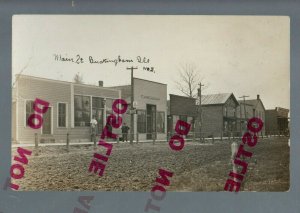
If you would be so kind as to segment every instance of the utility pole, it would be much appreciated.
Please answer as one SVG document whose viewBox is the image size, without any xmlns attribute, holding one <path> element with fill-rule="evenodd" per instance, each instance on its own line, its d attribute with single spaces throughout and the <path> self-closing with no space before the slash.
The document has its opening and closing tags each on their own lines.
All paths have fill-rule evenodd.
<svg viewBox="0 0 300 213">
<path fill-rule="evenodd" d="M 242 98 L 243 99 L 244 109 L 244 114 L 245 122 L 247 120 L 246 115 L 246 105 L 245 98 L 250 96 L 244 95 L 238 98 Z M 241 113 L 241 109 L 240 107 L 240 111 Z M 241 126 L 241 125 L 240 124 L 240 126 Z"/>
<path fill-rule="evenodd" d="M 202 126 L 202 110 L 201 106 L 202 102 L 201 95 L 202 97 L 202 91 L 201 87 L 205 85 L 203 84 L 201 84 L 201 82 L 197 85 L 199 85 L 198 92 L 199 101 L 198 110 L 198 117 L 199 131 L 200 143 L 201 141 L 201 137 L 202 135 L 201 136 Z"/>
<path fill-rule="evenodd" d="M 130 122 L 130 143 L 132 146 L 133 142 L 134 126 L 134 109 L 133 105 L 134 99 L 134 88 L 133 71 L 135 69 L 139 69 L 136 67 L 130 66 L 132 67 L 127 67 L 127 70 L 131 70 L 131 97 L 130 114 L 131 115 Z"/>
</svg>

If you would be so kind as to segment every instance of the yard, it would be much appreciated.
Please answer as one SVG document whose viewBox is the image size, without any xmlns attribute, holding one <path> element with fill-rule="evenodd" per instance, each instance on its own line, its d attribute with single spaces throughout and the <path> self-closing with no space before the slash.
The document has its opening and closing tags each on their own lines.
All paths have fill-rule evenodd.
<svg viewBox="0 0 300 213">
<path fill-rule="evenodd" d="M 161 142 L 154 145 L 151 143 L 142 143 L 131 145 L 122 143 L 113 145 L 113 149 L 108 161 L 104 174 L 104 176 L 100 177 L 93 173 L 89 173 L 88 169 L 94 153 L 93 146 L 89 145 L 76 145 L 70 146 L 70 152 L 67 153 L 64 146 L 57 146 L 39 147 L 39 156 L 33 154 L 29 158 L 28 164 L 25 168 L 25 174 L 24 178 L 16 181 L 20 186 L 19 190 L 32 191 L 82 191 L 86 190 L 105 191 L 150 191 L 154 183 L 159 168 L 164 168 L 174 173 L 173 177 L 169 179 L 171 183 L 167 190 L 172 191 L 223 191 L 224 186 L 229 172 L 232 168 L 230 160 L 231 150 L 229 141 L 216 141 L 212 145 L 209 140 L 204 144 L 186 142 L 185 147 L 180 151 L 176 152 L 170 149 L 167 142 Z M 246 146 L 246 150 L 253 152 L 253 156 L 249 161 L 248 170 L 242 186 L 241 191 L 285 191 L 289 190 L 289 153 L 288 138 L 284 137 L 268 138 L 260 139 L 255 148 L 250 148 Z M 102 147 L 97 149 L 97 152 L 104 154 L 106 150 Z M 11 152 L 16 155 L 16 148 Z M 235 139 L 239 144 L 241 139 Z"/>
</svg>

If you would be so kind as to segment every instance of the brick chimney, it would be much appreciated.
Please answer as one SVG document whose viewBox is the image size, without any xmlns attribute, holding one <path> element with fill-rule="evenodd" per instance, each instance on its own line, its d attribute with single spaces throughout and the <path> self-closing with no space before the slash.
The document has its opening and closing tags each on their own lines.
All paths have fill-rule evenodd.
<svg viewBox="0 0 300 213">
<path fill-rule="evenodd" d="M 261 95 L 257 94 L 257 100 L 260 100 L 260 96 Z"/>
<path fill-rule="evenodd" d="M 98 81 L 99 87 L 103 87 L 103 81 Z"/>
</svg>

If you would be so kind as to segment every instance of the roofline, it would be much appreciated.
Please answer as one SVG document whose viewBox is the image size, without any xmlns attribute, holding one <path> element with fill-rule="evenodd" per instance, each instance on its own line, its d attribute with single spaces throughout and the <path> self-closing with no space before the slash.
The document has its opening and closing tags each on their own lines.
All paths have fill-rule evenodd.
<svg viewBox="0 0 300 213">
<path fill-rule="evenodd" d="M 159 84 L 167 86 L 167 84 L 162 83 L 148 80 L 134 77 L 134 79 L 146 81 L 153 83 Z"/>
<path fill-rule="evenodd" d="M 169 94 L 170 97 L 171 95 L 174 96 L 185 98 L 192 99 L 196 100 L 196 98 L 186 96 L 182 96 L 174 94 Z"/>
<path fill-rule="evenodd" d="M 249 99 L 245 101 L 252 101 L 259 100 L 260 101 L 262 105 L 264 110 L 266 111 L 266 110 L 263 103 L 261 99 Z M 245 105 L 254 106 L 252 105 L 248 103 L 249 104 L 246 103 Z M 241 99 L 241 104 L 243 101 Z M 256 110 L 256 105 L 255 108 Z M 244 104 L 245 103 L 243 103 L 243 104 Z"/>
<path fill-rule="evenodd" d="M 83 86 L 88 87 L 101 89 L 105 89 L 118 92 L 120 90 L 114 89 L 112 89 L 107 87 L 103 87 L 87 84 L 80 84 L 72 82 L 58 80 L 45 78 L 33 76 L 21 74 L 16 74 L 16 76 L 20 76 L 21 77 L 33 79 L 45 81 L 49 82 L 53 82 L 65 84 L 71 85 L 72 84 L 78 86 Z"/>
<path fill-rule="evenodd" d="M 149 82 L 157 84 L 159 84 L 167 86 L 167 84 L 162 83 L 148 80 L 134 77 L 133 79 L 135 79 Z M 123 85 L 111 86 L 109 87 L 120 87 L 131 86 L 131 84 L 127 84 Z"/>
</svg>

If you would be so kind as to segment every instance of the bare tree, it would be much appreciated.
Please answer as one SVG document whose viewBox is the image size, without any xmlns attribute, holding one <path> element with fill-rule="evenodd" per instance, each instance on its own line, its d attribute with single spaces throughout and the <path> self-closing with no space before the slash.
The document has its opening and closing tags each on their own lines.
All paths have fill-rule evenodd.
<svg viewBox="0 0 300 213">
<path fill-rule="evenodd" d="M 79 72 L 75 74 L 73 78 L 73 82 L 80 84 L 81 84 L 85 83 L 83 81 L 83 77 Z"/>
<path fill-rule="evenodd" d="M 186 64 L 179 67 L 179 81 L 175 81 L 177 89 L 183 93 L 184 95 L 189 97 L 196 98 L 197 96 L 197 91 L 198 85 L 202 79 L 200 77 L 198 67 L 193 64 Z"/>
</svg>

